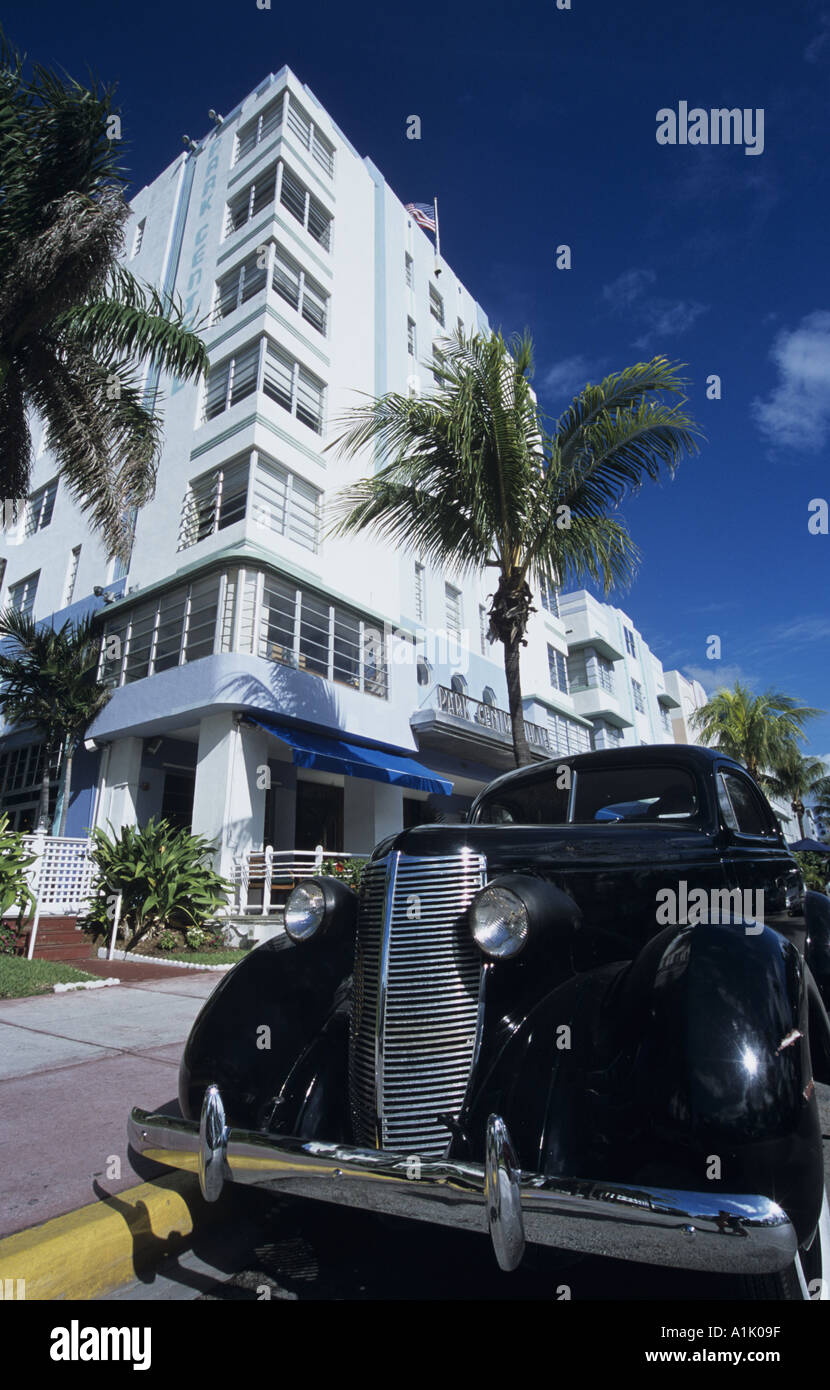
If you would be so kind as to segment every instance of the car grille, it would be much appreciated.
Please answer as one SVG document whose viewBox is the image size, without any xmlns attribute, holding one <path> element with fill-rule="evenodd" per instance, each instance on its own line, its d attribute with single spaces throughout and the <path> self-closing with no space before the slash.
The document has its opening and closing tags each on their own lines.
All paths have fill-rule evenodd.
<svg viewBox="0 0 830 1390">
<path fill-rule="evenodd" d="M 358 923 L 350 1049 L 350 1097 L 355 1141 L 367 1146 L 434 1156 L 446 1153 L 452 1134 L 437 1116 L 458 1115 L 467 1089 L 478 1038 L 482 958 L 462 917 L 468 904 L 485 880 L 485 858 L 471 853 L 449 857 L 417 858 L 395 853 L 366 867 Z"/>
</svg>

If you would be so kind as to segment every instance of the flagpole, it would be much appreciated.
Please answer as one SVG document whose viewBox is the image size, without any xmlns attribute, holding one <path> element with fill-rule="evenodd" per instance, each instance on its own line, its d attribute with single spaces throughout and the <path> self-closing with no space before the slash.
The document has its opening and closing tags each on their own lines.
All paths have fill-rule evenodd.
<svg viewBox="0 0 830 1390">
<path fill-rule="evenodd" d="M 436 245 L 435 243 L 436 258 L 440 257 L 440 234 L 438 216 L 438 212 L 437 197 L 434 197 L 434 215 L 435 223 Z"/>
</svg>

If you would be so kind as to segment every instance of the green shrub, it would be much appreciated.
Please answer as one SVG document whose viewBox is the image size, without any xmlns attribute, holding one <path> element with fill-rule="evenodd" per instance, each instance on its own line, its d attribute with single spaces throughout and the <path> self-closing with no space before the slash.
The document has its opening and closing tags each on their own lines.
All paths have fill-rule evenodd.
<svg viewBox="0 0 830 1390">
<path fill-rule="evenodd" d="M 8 828 L 8 816 L 3 813 L 0 817 L 0 954 L 17 955 L 23 939 L 22 927 L 34 914 L 36 903 L 29 886 L 26 870 L 34 861 L 34 856 L 27 855 L 24 851 L 22 835 Z M 3 916 L 14 908 L 19 909 L 16 924 L 6 924 L 2 922 Z"/>
<path fill-rule="evenodd" d="M 165 820 L 152 819 L 143 828 L 124 826 L 117 835 L 110 825 L 111 837 L 99 829 L 93 830 L 91 854 L 100 875 L 97 892 L 86 918 L 86 926 L 104 934 L 111 930 L 116 894 L 122 893 L 121 928 L 129 950 L 151 932 L 199 927 L 226 904 L 230 886 L 211 866 L 213 847 L 208 840 L 185 829 L 175 829 Z"/>
<path fill-rule="evenodd" d="M 208 932 L 197 926 L 186 931 L 185 935 L 188 948 L 195 950 L 201 950 L 205 945 L 208 940 Z"/>
<path fill-rule="evenodd" d="M 830 879 L 830 856 L 815 852 L 795 852 L 794 856 L 799 866 L 807 888 L 818 891 L 823 892 L 826 884 Z"/>
<path fill-rule="evenodd" d="M 173 951 L 180 943 L 179 937 L 177 933 L 168 929 L 163 929 L 158 935 L 155 943 L 158 949 L 162 951 Z"/>
<path fill-rule="evenodd" d="M 360 888 L 363 872 L 367 861 L 359 859 L 340 859 L 335 857 L 323 859 L 320 873 L 342 879 L 357 892 Z"/>
</svg>

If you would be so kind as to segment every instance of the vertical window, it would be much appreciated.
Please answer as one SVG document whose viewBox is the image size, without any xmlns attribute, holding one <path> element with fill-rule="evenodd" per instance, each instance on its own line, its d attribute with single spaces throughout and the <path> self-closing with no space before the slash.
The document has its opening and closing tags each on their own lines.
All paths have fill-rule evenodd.
<svg viewBox="0 0 830 1390">
<path fill-rule="evenodd" d="M 453 636 L 460 639 L 462 630 L 462 595 L 460 590 L 445 582 L 445 608 L 447 629 L 448 635 Z"/>
<path fill-rule="evenodd" d="M 560 616 L 557 590 L 550 577 L 546 575 L 542 575 L 540 579 L 540 595 L 542 602 L 544 608 L 554 616 L 558 617 Z"/>
<path fill-rule="evenodd" d="M 274 164 L 264 171 L 250 184 L 229 200 L 225 229 L 226 236 L 243 226 L 249 220 L 275 202 L 277 166 Z"/>
<path fill-rule="evenodd" d="M 329 295 L 301 266 L 280 247 L 275 248 L 272 284 L 274 289 L 284 300 L 301 313 L 303 318 L 322 334 L 326 334 Z"/>
<path fill-rule="evenodd" d="M 82 547 L 79 545 L 72 549 L 67 575 L 64 597 L 64 606 L 68 606 L 72 602 L 75 586 L 80 556 Z"/>
<path fill-rule="evenodd" d="M 418 621 L 423 622 L 425 617 L 425 566 L 419 562 L 415 562 L 414 573 L 414 590 L 415 616 Z"/>
<path fill-rule="evenodd" d="M 31 616 L 33 611 L 40 571 L 37 571 L 9 587 L 8 598 L 8 607 L 24 616 Z"/>
<path fill-rule="evenodd" d="M 564 654 L 550 644 L 547 644 L 550 682 L 553 687 L 563 693 L 568 693 L 567 661 Z"/>
<path fill-rule="evenodd" d="M 414 358 L 417 356 L 416 337 L 416 324 L 411 318 L 407 318 L 407 340 L 408 354 Z"/>
<path fill-rule="evenodd" d="M 635 709 L 641 713 L 645 713 L 645 704 L 642 684 L 632 678 L 631 682 L 633 701 Z"/>
<path fill-rule="evenodd" d="M 430 283 L 429 290 L 429 302 L 430 312 L 437 321 L 443 327 L 445 323 L 444 304 L 443 298 L 435 286 Z"/>
<path fill-rule="evenodd" d="M 330 233 L 332 218 L 322 203 L 311 194 L 293 172 L 283 165 L 280 202 L 295 219 L 303 225 L 312 237 L 328 251 L 330 248 Z"/>
<path fill-rule="evenodd" d="M 0 592 L 2 589 L 6 570 L 7 562 L 5 557 L 0 557 Z"/>
<path fill-rule="evenodd" d="M 635 640 L 633 632 L 628 628 L 624 626 L 624 634 L 626 649 L 631 656 L 636 659 L 637 653 Z"/>
<path fill-rule="evenodd" d="M 486 605 L 479 605 L 479 617 L 480 639 L 481 653 L 486 656 L 488 649 L 488 642 L 489 620 Z"/>
<path fill-rule="evenodd" d="M 49 483 L 35 492 L 29 497 L 27 505 L 24 526 L 24 536 L 28 537 L 49 525 L 53 514 L 59 480 L 55 478 Z"/>
<path fill-rule="evenodd" d="M 334 163 L 334 147 L 318 128 L 291 93 L 288 108 L 288 127 L 305 149 L 310 150 L 312 156 L 330 177 L 333 175 Z"/>
<path fill-rule="evenodd" d="M 216 324 L 231 313 L 239 306 L 264 289 L 267 281 L 267 267 L 261 264 L 263 257 L 258 249 L 247 256 L 243 262 L 221 278 L 217 284 L 217 292 L 212 323 Z"/>
<path fill-rule="evenodd" d="M 441 368 L 443 364 L 443 355 L 435 344 L 433 344 L 433 362 L 432 371 L 435 384 L 439 387 L 443 386 L 444 378 Z"/>
<path fill-rule="evenodd" d="M 240 350 L 237 354 L 210 368 L 206 388 L 204 417 L 206 422 L 256 390 L 260 344 L 256 343 Z"/>
<path fill-rule="evenodd" d="M 132 258 L 138 255 L 142 248 L 146 223 L 146 218 L 142 218 L 138 223 L 135 229 L 132 252 Z"/>
<path fill-rule="evenodd" d="M 184 549 L 231 525 L 245 516 L 246 508 L 249 464 L 247 457 L 203 474 L 192 482 L 185 500 L 178 549 Z"/>
<path fill-rule="evenodd" d="M 405 253 L 405 278 L 407 287 L 414 288 L 414 262 L 412 257 L 409 253 Z"/>
</svg>

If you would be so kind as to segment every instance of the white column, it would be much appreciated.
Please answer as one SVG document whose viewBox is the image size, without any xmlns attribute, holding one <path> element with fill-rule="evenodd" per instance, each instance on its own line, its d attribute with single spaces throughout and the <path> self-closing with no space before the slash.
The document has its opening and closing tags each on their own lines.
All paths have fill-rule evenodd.
<svg viewBox="0 0 830 1390">
<path fill-rule="evenodd" d="M 137 824 L 136 804 L 138 796 L 143 744 L 143 739 L 136 737 L 127 737 L 112 742 L 102 780 L 101 790 L 94 822 L 108 833 L 110 822 L 116 833 L 123 826 L 133 826 Z"/>
<path fill-rule="evenodd" d="M 381 838 L 401 830 L 403 823 L 403 812 L 402 801 L 405 789 L 400 787 L 371 780 L 346 777 L 345 781 L 344 798 L 344 850 L 353 853 L 369 853 Z"/>
<path fill-rule="evenodd" d="M 205 836 L 217 845 L 215 865 L 218 872 L 229 877 L 235 856 L 247 850 L 262 848 L 266 793 L 268 757 L 267 735 L 254 727 L 238 727 L 229 712 L 207 717 L 201 720 L 194 794 L 192 831 Z"/>
</svg>

